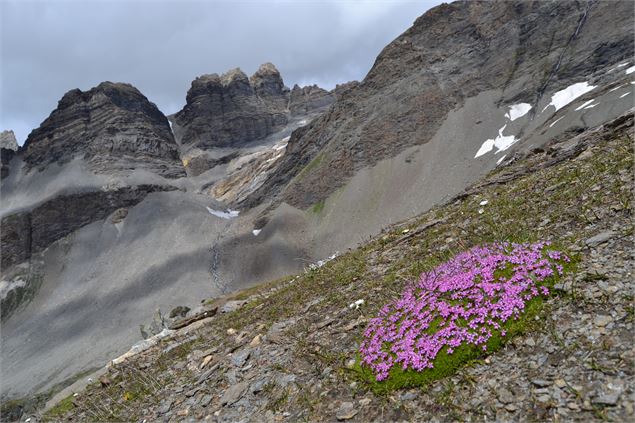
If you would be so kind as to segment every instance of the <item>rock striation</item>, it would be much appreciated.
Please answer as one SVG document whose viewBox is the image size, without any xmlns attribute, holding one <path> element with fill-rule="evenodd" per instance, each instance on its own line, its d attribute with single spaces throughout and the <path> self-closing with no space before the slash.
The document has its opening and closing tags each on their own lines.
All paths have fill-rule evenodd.
<svg viewBox="0 0 635 423">
<path fill-rule="evenodd" d="M 360 169 L 396 155 L 408 147 L 427 143 L 437 132 L 450 111 L 464 104 L 465 100 L 488 90 L 501 90 L 500 104 L 526 103 L 537 104 L 546 93 L 562 89 L 594 73 L 631 59 L 634 46 L 632 26 L 632 4 L 626 1 L 606 2 L 528 2 L 524 1 L 484 2 L 458 1 L 433 8 L 417 19 L 413 26 L 383 49 L 366 77 L 359 84 L 348 84 L 340 88 L 338 99 L 325 113 L 291 136 L 288 148 L 275 173 L 256 191 L 238 206 L 253 206 L 268 200 L 276 191 L 281 193 L 280 201 L 303 209 L 326 198 Z M 295 178 L 311 162 L 311 171 Z"/>
<path fill-rule="evenodd" d="M 168 178 L 186 176 L 178 157 L 179 153 L 167 119 L 146 97 L 130 84 L 105 82 L 85 92 L 77 89 L 67 92 L 59 102 L 57 107 L 45 121 L 29 135 L 20 153 L 28 167 L 41 169 L 52 163 L 62 164 L 78 157 L 82 157 L 93 170 L 103 173 L 112 173 L 118 171 L 130 172 L 136 169 L 144 169 Z"/>
<path fill-rule="evenodd" d="M 239 147 L 254 141 L 263 139 L 284 127 L 289 121 L 291 115 L 305 114 L 330 105 L 335 97 L 317 86 L 289 89 L 285 85 L 279 72 L 273 64 L 265 63 L 250 77 L 237 68 L 221 75 L 211 74 L 200 76 L 193 81 L 186 97 L 186 106 L 173 116 L 174 121 L 179 127 L 179 141 L 184 148 L 195 148 L 206 149 L 218 147 Z"/>
</svg>

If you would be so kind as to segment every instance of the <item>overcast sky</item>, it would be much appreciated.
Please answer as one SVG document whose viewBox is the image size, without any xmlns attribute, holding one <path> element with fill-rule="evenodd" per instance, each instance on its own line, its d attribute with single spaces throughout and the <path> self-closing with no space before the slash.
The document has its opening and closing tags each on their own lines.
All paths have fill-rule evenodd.
<svg viewBox="0 0 635 423">
<path fill-rule="evenodd" d="M 94 1 L 66 0 L 0 0 L 1 79 L 0 130 L 13 128 L 20 144 L 50 114 L 63 94 L 73 88 L 88 89 L 105 80 L 132 83 L 167 115 L 180 110 L 191 82 L 196 76 L 207 73 L 220 73 L 238 66 L 250 76 L 261 63 L 270 61 L 278 67 L 287 86 L 317 83 L 328 90 L 338 83 L 364 78 L 382 48 L 409 27 L 418 17 L 440 0 L 332 1 L 176 1 L 124 0 Z"/>
</svg>

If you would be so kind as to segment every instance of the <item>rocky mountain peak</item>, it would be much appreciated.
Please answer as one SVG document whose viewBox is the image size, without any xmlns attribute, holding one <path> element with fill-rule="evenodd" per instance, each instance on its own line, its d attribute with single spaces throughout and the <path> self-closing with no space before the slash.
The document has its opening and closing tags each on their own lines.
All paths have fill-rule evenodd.
<svg viewBox="0 0 635 423">
<path fill-rule="evenodd" d="M 10 169 L 9 164 L 11 160 L 14 156 L 19 147 L 14 133 L 12 130 L 7 130 L 0 132 L 0 160 L 1 164 L 0 171 L 0 178 L 3 179 L 9 175 L 9 171 Z"/>
<path fill-rule="evenodd" d="M 292 115 L 298 115 L 305 114 L 312 110 L 324 108 L 335 101 L 335 95 L 321 88 L 315 84 L 309 86 L 301 87 L 295 83 L 290 93 L 289 108 Z"/>
<path fill-rule="evenodd" d="M 132 162 L 168 177 L 182 176 L 183 171 L 179 161 L 177 147 L 166 117 L 162 114 L 160 110 L 132 85 L 124 83 L 115 83 L 106 81 L 87 91 L 76 89 L 70 90 L 58 101 L 58 106 L 40 126 L 31 132 L 20 152 L 28 167 L 42 168 L 53 162 L 62 164 L 77 157 L 82 157 L 94 165 L 93 168 L 100 173 L 107 173 L 117 169 L 133 169 Z"/>
<path fill-rule="evenodd" d="M 249 79 L 247 75 L 239 68 L 235 68 L 228 71 L 221 75 L 220 80 L 223 86 L 229 86 L 232 84 L 250 85 Z"/>
<path fill-rule="evenodd" d="M 18 150 L 18 146 L 16 138 L 14 132 L 11 130 L 5 130 L 0 133 L 0 148 L 11 150 Z"/>
<path fill-rule="evenodd" d="M 273 64 L 268 62 L 261 65 L 257 71 L 250 78 L 251 84 L 258 95 L 264 97 L 284 96 L 288 90 L 284 85 L 282 78 L 279 71 Z"/>
<path fill-rule="evenodd" d="M 186 97 L 186 104 L 182 110 L 174 115 L 174 120 L 177 125 L 181 145 L 192 148 L 208 148 L 237 146 L 262 139 L 279 130 L 287 124 L 290 116 L 305 114 L 327 106 L 333 102 L 335 97 L 328 92 L 316 86 L 304 88 L 298 88 L 294 94 L 286 87 L 279 71 L 272 63 L 264 63 L 249 79 L 240 68 L 230 70 L 220 76 L 216 74 L 204 75 L 194 80 Z"/>
</svg>

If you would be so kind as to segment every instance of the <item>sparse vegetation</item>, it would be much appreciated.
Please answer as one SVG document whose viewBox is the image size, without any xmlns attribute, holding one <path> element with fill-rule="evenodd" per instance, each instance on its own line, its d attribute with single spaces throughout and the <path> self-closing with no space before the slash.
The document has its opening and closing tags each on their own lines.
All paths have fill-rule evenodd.
<svg viewBox="0 0 635 423">
<path fill-rule="evenodd" d="M 451 355 L 442 350 L 435 360 L 435 367 L 428 372 L 404 371 L 397 366 L 385 381 L 377 382 L 373 371 L 360 365 L 359 348 L 368 319 L 377 314 L 383 305 L 399 298 L 405 286 L 424 272 L 477 245 L 492 242 L 524 242 L 551 241 L 553 249 L 564 251 L 575 261 L 584 259 L 578 256 L 586 238 L 594 234 L 588 230 L 589 221 L 595 221 L 628 190 L 633 161 L 631 139 L 624 137 L 609 139 L 584 158 L 543 166 L 541 156 L 531 157 L 523 162 L 498 170 L 480 185 L 448 204 L 438 206 L 421 216 L 390 228 L 370 242 L 306 273 L 248 289 L 232 298 L 249 300 L 248 304 L 236 311 L 219 315 L 201 331 L 197 341 L 176 348 L 167 354 L 157 353 L 156 361 L 143 372 L 163 386 L 170 383 L 167 370 L 187 359 L 189 353 L 197 349 L 233 347 L 236 337 L 227 333 L 265 333 L 276 323 L 298 318 L 298 323 L 285 329 L 285 336 L 294 364 L 319 374 L 327 368 L 332 368 L 331 378 L 323 380 L 323 391 L 339 392 L 345 387 L 359 396 L 371 391 L 380 394 L 376 406 L 387 412 L 397 407 L 390 399 L 395 390 L 413 386 L 432 385 L 434 380 L 443 379 L 443 388 L 434 394 L 446 413 L 456 413 L 450 403 L 458 388 L 448 381 L 460 373 L 468 385 L 470 375 L 462 370 L 483 364 L 483 351 L 462 346 L 457 347 Z M 159 388 L 153 383 L 144 383 L 148 389 L 126 401 L 121 397 L 126 392 L 137 392 L 134 372 L 121 373 L 108 388 L 91 387 L 92 395 L 76 398 L 77 406 L 69 414 L 105 419 L 107 415 L 94 413 L 95 403 L 102 402 L 112 414 L 108 420 L 130 420 L 139 417 L 136 411 L 157 403 Z M 500 327 L 507 332 L 505 339 L 513 339 L 519 335 L 545 333 L 566 351 L 585 346 L 562 339 L 547 322 L 554 309 L 572 301 L 584 305 L 574 288 L 565 293 L 555 288 L 550 296 L 534 296 L 526 305 L 526 310 L 518 320 L 509 320 Z M 271 381 L 261 392 L 271 410 L 281 412 L 301 405 L 316 420 L 323 418 L 329 399 L 307 389 L 285 391 Z M 488 354 L 504 346 L 502 337 L 494 333 L 486 342 Z M 603 281 L 606 274 L 588 272 L 578 280 L 586 284 Z M 180 383 L 196 377 L 184 369 L 178 372 Z M 350 309 L 348 304 L 360 298 L 366 301 L 359 310 Z M 333 342 L 317 343 L 315 335 L 324 332 Z M 272 367 L 272 371 L 286 373 L 298 370 Z M 625 319 L 632 321 L 634 313 L 631 306 Z M 619 209 L 610 213 L 631 213 L 630 209 Z M 624 226 L 623 235 L 632 232 L 632 227 Z M 574 274 L 573 268 L 564 267 L 565 273 Z M 558 281 L 552 279 L 544 282 L 551 286 Z M 352 359 L 357 359 L 351 369 L 347 364 Z M 601 366 L 595 360 L 588 365 Z"/>
</svg>

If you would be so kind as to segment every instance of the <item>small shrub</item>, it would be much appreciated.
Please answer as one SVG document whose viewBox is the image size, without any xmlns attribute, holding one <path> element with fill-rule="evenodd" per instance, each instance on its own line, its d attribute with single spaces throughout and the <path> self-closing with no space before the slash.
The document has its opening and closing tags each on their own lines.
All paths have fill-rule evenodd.
<svg viewBox="0 0 635 423">
<path fill-rule="evenodd" d="M 398 299 L 384 306 L 377 317 L 370 321 L 360 348 L 362 366 L 371 369 L 377 382 L 385 380 L 390 376 L 409 371 L 417 373 L 438 370 L 446 373 L 466 361 L 476 357 L 489 349 L 497 349 L 509 330 L 517 330 L 516 322 L 528 308 L 535 309 L 540 298 L 549 294 L 549 288 L 564 271 L 564 266 L 571 261 L 564 253 L 550 249 L 548 242 L 517 244 L 504 242 L 475 247 L 458 255 L 429 272 L 422 273 L 419 280 L 406 288 Z"/>
</svg>

